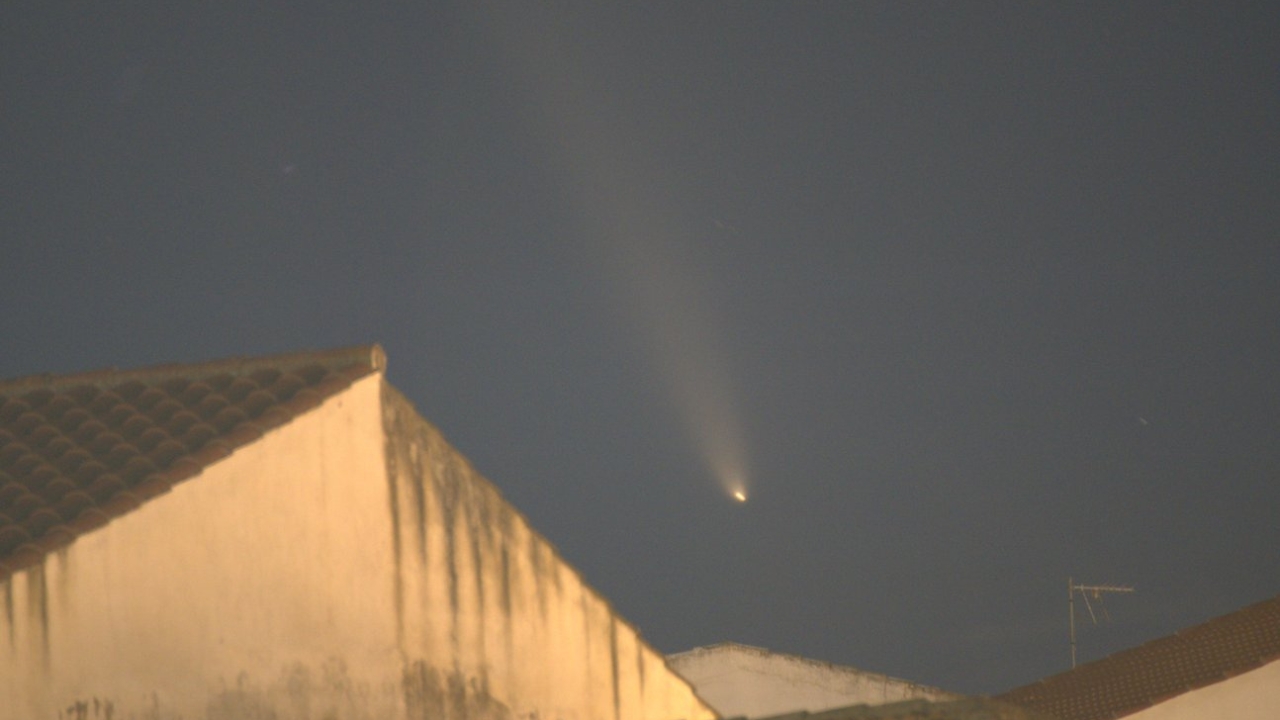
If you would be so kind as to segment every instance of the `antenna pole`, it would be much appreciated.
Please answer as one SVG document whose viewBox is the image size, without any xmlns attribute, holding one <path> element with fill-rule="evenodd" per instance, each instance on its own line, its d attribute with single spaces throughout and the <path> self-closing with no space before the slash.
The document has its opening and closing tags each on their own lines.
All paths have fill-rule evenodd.
<svg viewBox="0 0 1280 720">
<path fill-rule="evenodd" d="M 1088 604 L 1088 593 L 1092 593 L 1096 600 L 1104 593 L 1132 593 L 1136 590 L 1130 586 L 1098 585 L 1091 585 L 1075 584 L 1073 578 L 1068 577 L 1069 599 L 1069 615 L 1071 666 L 1074 670 L 1077 664 L 1076 632 L 1074 616 L 1074 596 L 1078 591 Z M 1097 624 L 1095 616 L 1092 621 Z M 1090 613 L 1092 617 L 1092 610 L 1090 606 Z"/>
<path fill-rule="evenodd" d="M 1069 615 L 1071 668 L 1075 669 L 1077 663 L 1076 640 L 1076 635 L 1074 617 L 1074 588 L 1073 579 L 1068 577 L 1069 599 Z"/>
</svg>

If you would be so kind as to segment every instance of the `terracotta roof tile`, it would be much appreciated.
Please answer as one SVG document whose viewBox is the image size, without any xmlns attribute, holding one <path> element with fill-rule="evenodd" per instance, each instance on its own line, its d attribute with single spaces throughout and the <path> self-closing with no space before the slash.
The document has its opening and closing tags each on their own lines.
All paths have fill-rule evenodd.
<svg viewBox="0 0 1280 720">
<path fill-rule="evenodd" d="M 348 387 L 354 380 L 385 369 L 385 354 L 375 345 L 338 350 L 125 371 L 108 370 L 68 376 L 41 375 L 0 382 L 0 581 L 90 531 L 168 491 L 175 484 L 198 474 L 205 468 Z"/>
<path fill-rule="evenodd" d="M 1228 679 L 1280 659 L 1280 596 L 1207 622 L 997 696 L 999 700 L 1045 712 L 1063 720 L 1101 720 L 1122 717 L 1189 691 Z"/>
</svg>

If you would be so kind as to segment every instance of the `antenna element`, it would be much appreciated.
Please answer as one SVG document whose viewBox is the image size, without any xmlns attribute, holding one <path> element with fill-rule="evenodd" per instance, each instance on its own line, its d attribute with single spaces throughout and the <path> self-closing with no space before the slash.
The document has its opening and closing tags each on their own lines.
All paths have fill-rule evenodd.
<svg viewBox="0 0 1280 720">
<path fill-rule="evenodd" d="M 1100 585 L 1091 585 L 1075 584 L 1072 578 L 1068 578 L 1069 594 L 1069 615 L 1071 666 L 1074 670 L 1077 664 L 1077 654 L 1074 603 L 1074 599 L 1077 593 L 1082 597 L 1089 612 L 1093 624 L 1097 625 L 1097 619 L 1089 599 L 1090 594 L 1096 600 L 1101 600 L 1103 593 L 1134 593 L 1135 589 L 1130 586 Z M 1109 620 L 1109 614 L 1105 617 Z"/>
</svg>

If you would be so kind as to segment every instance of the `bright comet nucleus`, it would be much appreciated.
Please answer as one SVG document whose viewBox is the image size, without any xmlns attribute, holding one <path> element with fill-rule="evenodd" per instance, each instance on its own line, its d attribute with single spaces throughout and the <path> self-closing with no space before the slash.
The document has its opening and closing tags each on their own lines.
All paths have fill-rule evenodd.
<svg viewBox="0 0 1280 720">
<path fill-rule="evenodd" d="M 746 502 L 747 498 L 745 492 L 741 490 L 733 491 L 733 496 L 737 501 L 742 502 Z"/>
</svg>

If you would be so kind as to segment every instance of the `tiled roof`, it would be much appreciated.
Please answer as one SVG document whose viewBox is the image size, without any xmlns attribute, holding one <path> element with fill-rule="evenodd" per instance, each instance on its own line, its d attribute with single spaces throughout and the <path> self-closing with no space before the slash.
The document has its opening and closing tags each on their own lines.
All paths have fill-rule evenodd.
<svg viewBox="0 0 1280 720">
<path fill-rule="evenodd" d="M 0 581 L 87 533 L 130 511 L 274 428 L 309 410 L 363 376 L 385 369 L 385 354 L 375 345 L 337 350 L 124 371 L 108 370 L 69 376 L 42 375 L 0 382 Z"/>
<path fill-rule="evenodd" d="M 1195 689 L 1222 681 L 1280 659 L 1280 596 L 1207 622 L 997 696 L 999 700 L 1042 711 L 1062 720 L 1101 720 L 1122 717 Z"/>
</svg>

